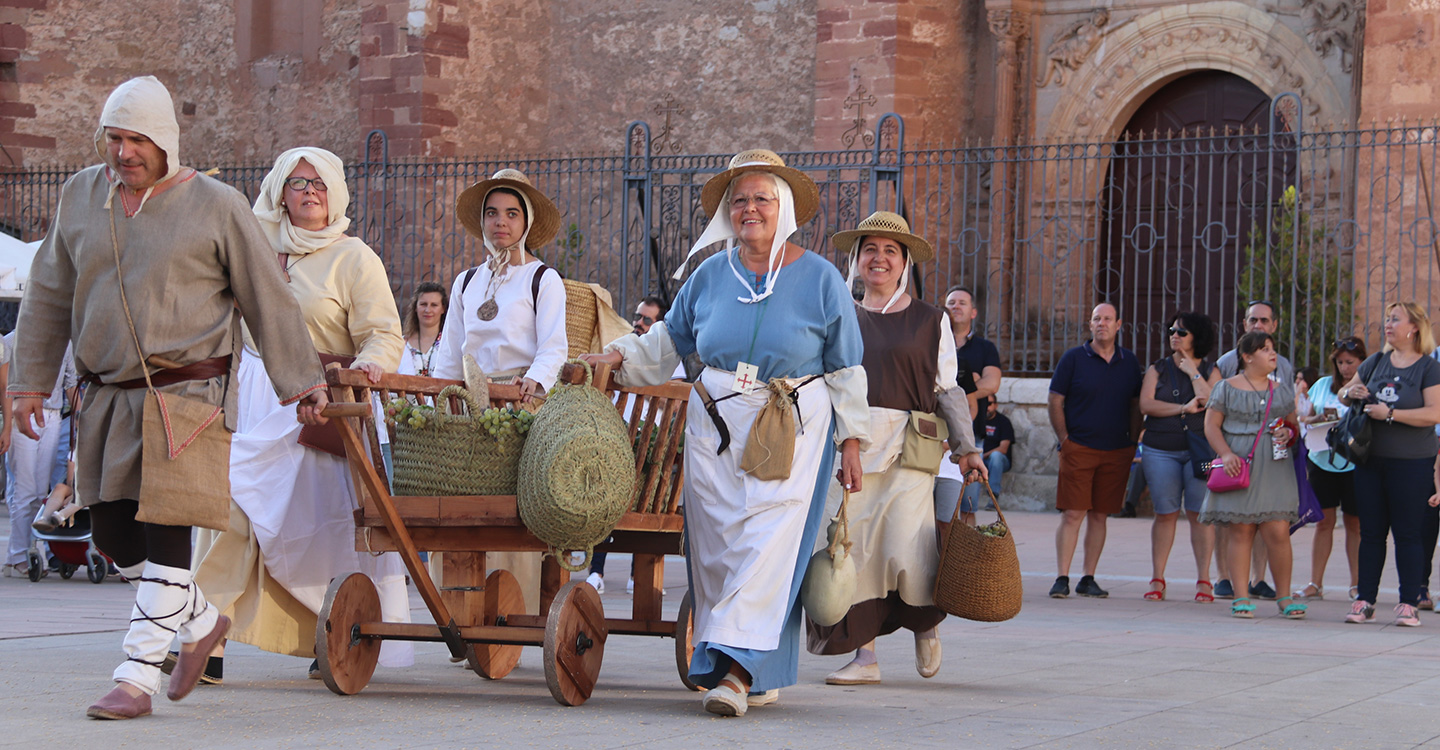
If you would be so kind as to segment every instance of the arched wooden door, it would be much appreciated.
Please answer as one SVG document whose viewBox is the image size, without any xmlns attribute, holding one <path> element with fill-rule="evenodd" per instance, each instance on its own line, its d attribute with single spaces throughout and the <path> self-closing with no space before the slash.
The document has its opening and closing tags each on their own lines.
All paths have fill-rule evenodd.
<svg viewBox="0 0 1440 750">
<path fill-rule="evenodd" d="M 1132 116 L 1115 148 L 1101 200 L 1100 262 L 1095 285 L 1099 297 L 1119 301 L 1125 326 L 1121 344 L 1133 347 L 1144 363 L 1166 354 L 1168 318 L 1180 310 L 1196 310 L 1208 314 L 1220 329 L 1218 354 L 1234 342 L 1244 301 L 1236 285 L 1254 232 L 1266 222 L 1266 206 L 1277 200 L 1296 172 L 1292 155 L 1269 135 L 1270 98 L 1244 78 L 1220 71 L 1203 71 L 1179 78 L 1154 93 Z M 1264 253 L 1264 239 L 1259 240 L 1258 252 Z"/>
</svg>

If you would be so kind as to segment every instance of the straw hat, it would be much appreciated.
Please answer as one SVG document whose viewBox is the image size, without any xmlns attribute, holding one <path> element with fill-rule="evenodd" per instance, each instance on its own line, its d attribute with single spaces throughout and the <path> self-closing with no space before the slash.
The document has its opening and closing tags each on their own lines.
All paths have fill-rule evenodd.
<svg viewBox="0 0 1440 750">
<path fill-rule="evenodd" d="M 473 236 L 483 239 L 483 202 L 492 188 L 507 187 L 523 193 L 529 201 L 531 212 L 525 243 L 527 248 L 541 247 L 554 238 L 560 226 L 560 213 L 551 200 L 536 188 L 521 171 L 507 168 L 497 171 L 491 178 L 477 182 L 464 190 L 457 201 L 456 210 L 459 220 Z"/>
<path fill-rule="evenodd" d="M 728 169 L 716 175 L 706 182 L 701 193 L 702 205 L 707 216 L 713 217 L 731 182 L 742 174 L 759 171 L 772 173 L 784 179 L 789 185 L 793 193 L 797 225 L 803 225 L 814 217 L 818 209 L 818 188 L 812 179 L 799 170 L 786 166 L 784 160 L 774 152 L 767 149 L 752 149 L 738 153 L 730 160 Z"/>
<path fill-rule="evenodd" d="M 936 257 L 933 247 L 924 239 L 910 232 L 910 225 L 901 215 L 885 211 L 877 211 L 860 222 L 856 229 L 839 232 L 832 236 L 832 244 L 844 254 L 849 254 L 860 239 L 866 236 L 878 236 L 892 239 L 905 247 L 911 260 L 916 263 L 928 262 Z"/>
</svg>

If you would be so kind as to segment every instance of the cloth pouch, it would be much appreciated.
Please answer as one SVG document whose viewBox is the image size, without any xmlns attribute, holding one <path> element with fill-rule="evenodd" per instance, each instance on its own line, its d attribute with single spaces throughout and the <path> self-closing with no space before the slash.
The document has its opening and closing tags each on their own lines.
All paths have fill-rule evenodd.
<svg viewBox="0 0 1440 750">
<path fill-rule="evenodd" d="M 231 492 L 229 478 L 231 435 L 225 428 L 222 407 L 194 399 L 149 389 L 146 394 L 143 409 L 141 485 L 136 521 L 171 526 L 195 526 L 223 531 L 229 526 Z"/>
<path fill-rule="evenodd" d="M 794 403 L 794 389 L 784 380 L 776 378 L 769 381 L 766 387 L 770 392 L 768 401 L 758 414 L 741 458 L 740 468 L 755 478 L 767 481 L 789 479 L 794 457 L 795 435 L 795 419 L 792 410 Z"/>
<path fill-rule="evenodd" d="M 906 429 L 899 460 L 901 467 L 926 472 L 933 475 L 938 473 L 944 453 L 944 442 L 951 437 L 946 423 L 933 414 L 917 411 L 911 411 Z"/>
</svg>

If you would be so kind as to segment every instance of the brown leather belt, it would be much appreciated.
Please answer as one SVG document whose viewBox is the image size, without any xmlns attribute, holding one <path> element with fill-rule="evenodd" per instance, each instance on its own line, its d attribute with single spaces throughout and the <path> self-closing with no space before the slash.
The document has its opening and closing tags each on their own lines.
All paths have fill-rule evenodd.
<svg viewBox="0 0 1440 750">
<path fill-rule="evenodd" d="M 162 369 L 150 375 L 150 379 L 154 386 L 161 387 L 183 382 L 208 380 L 228 374 L 232 358 L 229 354 L 202 360 L 178 368 Z M 107 385 L 123 389 L 140 389 L 148 387 L 144 377 L 112 383 L 103 383 L 96 375 L 86 375 L 82 380 L 87 383 Z"/>
</svg>

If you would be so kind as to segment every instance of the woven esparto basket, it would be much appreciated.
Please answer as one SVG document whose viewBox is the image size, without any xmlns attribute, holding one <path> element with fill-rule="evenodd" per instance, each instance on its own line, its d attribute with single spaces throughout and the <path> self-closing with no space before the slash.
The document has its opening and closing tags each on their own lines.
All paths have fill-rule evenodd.
<svg viewBox="0 0 1440 750">
<path fill-rule="evenodd" d="M 565 279 L 564 283 L 566 295 L 566 329 L 569 346 L 569 357 L 575 357 L 590 351 L 592 337 L 598 324 L 595 295 L 588 285 L 582 282 Z"/>
<path fill-rule="evenodd" d="M 446 386 L 437 397 L 434 419 L 418 429 L 397 421 L 393 452 L 394 476 L 392 494 L 399 496 L 412 495 L 508 495 L 516 492 L 518 465 L 527 436 L 517 435 L 501 441 L 490 435 L 478 417 L 489 404 L 480 404 L 465 388 Z M 468 406 L 470 416 L 450 414 L 450 396 L 459 396 Z"/>
<path fill-rule="evenodd" d="M 934 593 L 935 605 L 945 612 L 967 619 L 985 622 L 998 622 L 1011 619 L 1019 613 L 1022 603 L 1021 573 L 1013 534 L 987 481 L 980 480 L 989 494 L 1000 521 L 1008 529 L 1004 537 L 988 536 L 966 523 L 957 523 L 960 502 L 952 516 L 947 537 L 942 545 Z"/>
<path fill-rule="evenodd" d="M 636 458 L 625 424 L 610 399 L 590 385 L 594 373 L 586 363 L 587 380 L 581 385 L 557 384 L 531 426 L 520 464 L 517 503 L 521 520 L 536 537 L 548 545 L 562 567 L 575 572 L 588 568 L 593 547 L 606 539 L 629 508 L 636 480 Z M 578 566 L 570 563 L 569 550 L 583 551 L 586 557 Z"/>
</svg>

